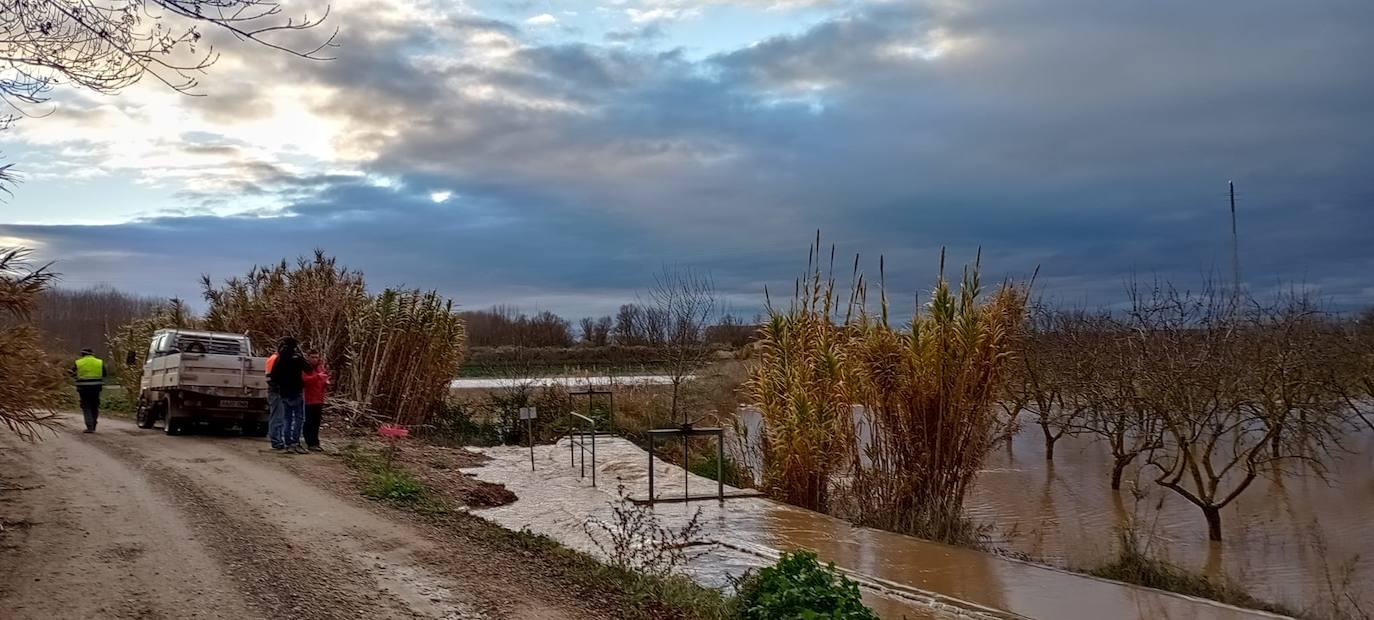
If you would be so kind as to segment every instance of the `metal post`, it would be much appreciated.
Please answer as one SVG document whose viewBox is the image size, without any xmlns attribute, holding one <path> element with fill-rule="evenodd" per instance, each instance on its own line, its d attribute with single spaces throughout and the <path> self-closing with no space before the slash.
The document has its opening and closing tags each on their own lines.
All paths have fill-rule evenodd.
<svg viewBox="0 0 1374 620">
<path fill-rule="evenodd" d="M 596 433 L 595 424 L 594 422 L 590 424 L 591 428 L 592 445 L 591 449 L 592 453 L 592 482 L 594 488 L 597 484 L 596 480 L 597 476 L 596 449 Z"/>
<path fill-rule="evenodd" d="M 724 498 L 723 471 L 724 449 L 723 433 L 717 435 L 718 439 L 717 479 L 718 483 L 718 500 L 723 502 Z"/>
<path fill-rule="evenodd" d="M 532 427 L 533 422 L 532 418 L 527 418 L 527 431 L 529 446 L 531 466 L 531 472 L 535 471 L 535 460 L 533 446 L 533 441 L 534 439 Z"/>
<path fill-rule="evenodd" d="M 570 468 L 576 464 L 574 450 L 574 440 L 575 428 L 570 425 L 567 435 L 569 440 L 570 460 Z"/>
<path fill-rule="evenodd" d="M 689 487 L 689 477 L 690 473 L 689 466 L 689 435 L 685 434 L 682 437 L 684 457 L 683 463 L 684 473 L 684 497 L 690 498 Z"/>
<path fill-rule="evenodd" d="M 649 466 L 648 470 L 649 492 L 648 501 L 651 506 L 654 502 L 654 434 L 648 433 L 648 462 Z"/>
<path fill-rule="evenodd" d="M 580 477 L 585 478 L 586 474 L 586 442 L 585 429 L 579 433 L 580 438 L 579 443 L 579 451 L 581 456 L 580 463 Z"/>
</svg>

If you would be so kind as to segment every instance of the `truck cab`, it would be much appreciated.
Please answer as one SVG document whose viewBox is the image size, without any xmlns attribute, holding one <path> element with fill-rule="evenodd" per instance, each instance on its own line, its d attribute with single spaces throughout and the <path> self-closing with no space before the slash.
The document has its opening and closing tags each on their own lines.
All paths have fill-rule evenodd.
<svg viewBox="0 0 1374 620">
<path fill-rule="evenodd" d="M 179 434 L 197 425 L 225 427 L 237 426 L 245 435 L 260 436 L 266 435 L 268 414 L 265 358 L 254 356 L 249 338 L 240 334 L 181 329 L 161 329 L 151 337 L 141 379 L 136 420 L 140 428 L 151 428 L 161 419 L 166 434 Z"/>
</svg>

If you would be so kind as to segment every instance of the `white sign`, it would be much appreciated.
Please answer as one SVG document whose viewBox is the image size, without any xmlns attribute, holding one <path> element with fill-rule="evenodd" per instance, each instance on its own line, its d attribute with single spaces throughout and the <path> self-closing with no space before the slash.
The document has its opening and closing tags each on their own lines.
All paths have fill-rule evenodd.
<svg viewBox="0 0 1374 620">
<path fill-rule="evenodd" d="M 519 419 L 524 420 L 535 419 L 537 416 L 537 409 L 534 407 L 521 407 L 519 410 Z"/>
</svg>

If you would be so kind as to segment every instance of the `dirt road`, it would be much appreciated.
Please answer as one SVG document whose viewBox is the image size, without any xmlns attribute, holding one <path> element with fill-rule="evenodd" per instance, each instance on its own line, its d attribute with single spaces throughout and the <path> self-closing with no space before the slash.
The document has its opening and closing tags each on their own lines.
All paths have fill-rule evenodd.
<svg viewBox="0 0 1374 620">
<path fill-rule="evenodd" d="M 70 423 L 52 438 L 31 446 L 0 432 L 0 616 L 9 620 L 64 618 L 556 618 L 605 617 L 608 613 L 523 565 L 521 558 L 503 557 L 432 528 L 397 519 L 341 483 L 347 476 L 338 460 L 319 455 L 286 456 L 270 453 L 264 440 L 204 436 L 170 437 L 118 419 L 102 420 L 98 434 L 82 434 Z"/>
</svg>

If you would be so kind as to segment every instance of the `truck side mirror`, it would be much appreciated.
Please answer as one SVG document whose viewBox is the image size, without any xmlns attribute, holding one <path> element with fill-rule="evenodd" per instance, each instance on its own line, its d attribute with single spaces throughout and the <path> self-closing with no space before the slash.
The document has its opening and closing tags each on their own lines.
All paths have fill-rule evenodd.
<svg viewBox="0 0 1374 620">
<path fill-rule="evenodd" d="M 137 354 L 133 351 L 126 351 L 125 363 L 127 367 L 132 367 L 136 366 L 137 360 Z"/>
</svg>

